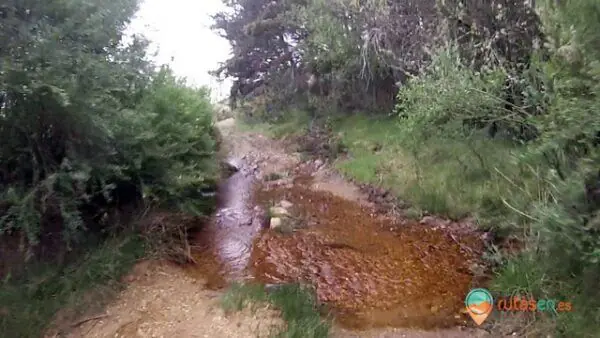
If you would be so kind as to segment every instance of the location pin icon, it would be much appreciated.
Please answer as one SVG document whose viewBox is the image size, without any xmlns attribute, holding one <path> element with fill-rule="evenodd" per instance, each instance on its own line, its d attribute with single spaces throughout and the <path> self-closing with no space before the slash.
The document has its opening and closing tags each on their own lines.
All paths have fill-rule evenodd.
<svg viewBox="0 0 600 338">
<path fill-rule="evenodd" d="M 487 318 L 491 314 L 493 307 L 493 298 L 491 294 L 488 290 L 481 288 L 473 289 L 466 295 L 465 302 L 467 312 L 475 322 L 477 325 L 481 325 Z"/>
<path fill-rule="evenodd" d="M 481 314 L 478 314 L 471 311 L 468 312 L 468 313 L 475 322 L 477 325 L 481 325 L 487 318 L 489 316 L 490 312 Z"/>
</svg>

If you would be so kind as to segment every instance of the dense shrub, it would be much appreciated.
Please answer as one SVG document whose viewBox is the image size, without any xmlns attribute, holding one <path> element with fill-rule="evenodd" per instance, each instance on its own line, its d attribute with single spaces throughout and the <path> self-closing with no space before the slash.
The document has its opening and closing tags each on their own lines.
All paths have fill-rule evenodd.
<svg viewBox="0 0 600 338">
<path fill-rule="evenodd" d="M 597 43 L 600 39 L 600 5 L 594 1 L 543 3 L 541 8 L 550 59 L 533 58 L 534 62 L 519 75 L 522 101 L 510 102 L 510 110 L 506 105 L 508 99 L 503 93 L 503 81 L 511 72 L 499 67 L 483 72 L 477 72 L 452 52 L 442 52 L 423 75 L 413 80 L 400 90 L 397 111 L 401 118 L 398 129 L 406 146 L 424 161 L 431 160 L 432 149 L 441 149 L 451 143 L 453 149 L 478 149 L 477 161 L 467 164 L 465 168 L 482 167 L 485 173 L 483 189 L 497 195 L 494 210 L 482 208 L 473 211 L 485 217 L 495 214 L 494 222 L 502 222 L 511 232 L 524 234 L 525 251 L 518 256 L 509 258 L 500 269 L 494 286 L 505 292 L 527 292 L 539 298 L 550 297 L 568 299 L 576 303 L 577 311 L 561 315 L 554 321 L 556 332 L 569 337 L 593 336 L 598 330 L 597 322 L 600 297 L 595 284 L 600 276 L 600 232 L 598 226 L 598 195 L 600 159 L 597 147 L 600 128 L 599 72 L 600 54 Z M 485 140 L 487 136 L 474 130 L 482 126 L 473 121 L 492 127 L 498 122 L 508 123 L 512 128 L 535 127 L 536 137 L 526 145 L 498 140 L 493 144 Z M 454 156 L 450 150 L 437 160 L 445 168 L 451 167 Z M 429 192 L 443 196 L 457 191 L 449 189 L 433 190 Z M 509 151 L 499 158 L 498 144 Z M 515 169 L 505 168 L 504 163 L 511 163 Z M 463 169 L 465 175 L 472 169 Z M 423 181 L 432 180 L 426 176 Z"/>
<path fill-rule="evenodd" d="M 452 133 L 473 120 L 477 120 L 488 126 L 503 114 L 503 102 L 500 98 L 502 91 L 503 79 L 502 72 L 498 70 L 482 74 L 470 69 L 461 63 L 458 54 L 453 50 L 447 50 L 439 53 L 422 76 L 415 78 L 400 90 L 398 96 L 397 113 L 405 119 L 402 123 L 403 129 L 410 139 L 418 142 L 430 137 L 441 135 L 445 136 L 464 137 L 465 133 Z"/>
<path fill-rule="evenodd" d="M 147 93 L 135 109 L 122 112 L 124 119 L 113 129 L 119 141 L 126 167 L 122 168 L 122 172 L 132 172 L 138 178 L 146 200 L 182 210 L 194 214 L 201 214 L 207 211 L 201 196 L 201 191 L 212 188 L 217 170 L 215 158 L 216 143 L 212 128 L 212 107 L 210 102 L 208 89 L 194 89 L 186 86 L 185 82 L 174 77 L 167 69 L 163 69 L 154 79 Z"/>
<path fill-rule="evenodd" d="M 137 36 L 129 44 L 123 44 L 123 31 L 137 7 L 137 0 L 109 1 L 98 0 L 90 1 L 70 0 L 62 1 L 24 2 L 11 0 L 0 5 L 0 45 L 0 136 L 3 141 L 0 150 L 0 239 L 10 241 L 20 237 L 28 254 L 43 253 L 36 249 L 48 246 L 57 248 L 52 255 L 87 239 L 91 230 L 115 230 L 118 219 L 105 216 L 117 207 L 140 202 L 156 206 L 172 208 L 194 213 L 204 213 L 210 202 L 202 200 L 200 191 L 213 183 L 216 172 L 214 157 L 215 145 L 212 128 L 212 110 L 207 89 L 190 89 L 166 68 L 159 69 L 146 58 L 147 41 Z"/>
</svg>

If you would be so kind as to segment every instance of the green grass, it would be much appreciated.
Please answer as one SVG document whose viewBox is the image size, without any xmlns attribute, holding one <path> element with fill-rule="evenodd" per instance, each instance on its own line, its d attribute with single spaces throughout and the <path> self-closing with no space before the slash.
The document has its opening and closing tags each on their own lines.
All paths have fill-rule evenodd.
<svg viewBox="0 0 600 338">
<path fill-rule="evenodd" d="M 0 332 L 9 333 L 13 337 L 39 337 L 51 322 L 59 310 L 69 310 L 64 313 L 68 319 L 73 319 L 94 307 L 100 309 L 115 293 L 122 285 L 118 281 L 120 277 L 127 273 L 136 261 L 143 256 L 145 250 L 142 240 L 133 236 L 114 238 L 95 248 L 91 248 L 75 262 L 62 269 L 55 266 L 47 265 L 30 269 L 26 280 L 11 280 L 7 278 L 0 286 L 0 307 L 5 315 L 0 315 Z"/>
<path fill-rule="evenodd" d="M 287 136 L 302 135 L 307 131 L 311 120 L 307 113 L 299 111 L 292 111 L 287 114 L 285 119 L 277 123 L 255 122 L 250 123 L 242 121 L 244 120 L 239 118 L 236 122 L 238 127 L 241 131 L 250 131 L 263 133 L 267 136 L 277 139 Z"/>
<path fill-rule="evenodd" d="M 262 303 L 268 302 L 281 312 L 282 319 L 286 322 L 286 326 L 284 330 L 276 334 L 277 337 L 296 338 L 320 338 L 328 337 L 330 328 L 330 324 L 328 320 L 321 317 L 316 298 L 313 292 L 305 288 L 295 284 L 283 285 L 268 293 L 264 289 L 263 285 L 251 284 L 233 284 L 222 298 L 222 306 L 227 311 L 238 311 L 242 309 L 246 306 L 251 306 Z"/>
<path fill-rule="evenodd" d="M 558 301 L 570 301 L 573 305 L 573 312 L 555 313 L 551 312 L 538 314 L 535 319 L 535 323 L 529 323 L 523 322 L 517 325 L 516 330 L 523 330 L 522 335 L 531 337 L 546 336 L 550 332 L 556 337 L 598 337 L 598 326 L 597 321 L 590 318 L 598 318 L 599 313 L 597 293 L 592 295 L 582 290 L 582 278 L 578 276 L 555 278 L 546 273 L 548 263 L 560 266 L 560 262 L 542 262 L 534 252 L 526 252 L 516 257 L 507 260 L 490 284 L 488 289 L 507 295 L 530 295 L 538 299 L 552 299 Z M 597 281 L 593 281 L 592 285 L 597 285 Z M 503 324 L 500 320 L 499 325 Z"/>
<path fill-rule="evenodd" d="M 350 158 L 337 161 L 336 166 L 344 174 L 359 181 L 389 188 L 403 199 L 410 202 L 419 209 L 457 219 L 472 214 L 484 223 L 492 224 L 505 219 L 508 214 L 514 214 L 511 206 L 522 206 L 527 203 L 524 198 L 537 197 L 543 190 L 532 167 L 518 166 L 512 160 L 520 151 L 516 146 L 483 137 L 474 139 L 470 144 L 458 141 L 430 139 L 427 144 L 420 145 L 416 154 L 408 150 L 402 139 L 401 119 L 372 119 L 362 116 L 341 119 L 334 123 L 334 130 L 342 137 L 342 141 L 349 149 Z"/>
</svg>

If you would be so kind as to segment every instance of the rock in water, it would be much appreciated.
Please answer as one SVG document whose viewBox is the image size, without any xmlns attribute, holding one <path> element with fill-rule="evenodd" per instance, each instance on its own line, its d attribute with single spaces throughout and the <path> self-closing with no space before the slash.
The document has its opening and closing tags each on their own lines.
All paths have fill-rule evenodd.
<svg viewBox="0 0 600 338">
<path fill-rule="evenodd" d="M 227 178 L 240 170 L 239 166 L 231 160 L 221 161 L 221 167 Z"/>
<path fill-rule="evenodd" d="M 270 220 L 270 229 L 277 229 L 282 226 L 283 222 L 281 218 L 277 217 L 272 217 Z"/>
</svg>

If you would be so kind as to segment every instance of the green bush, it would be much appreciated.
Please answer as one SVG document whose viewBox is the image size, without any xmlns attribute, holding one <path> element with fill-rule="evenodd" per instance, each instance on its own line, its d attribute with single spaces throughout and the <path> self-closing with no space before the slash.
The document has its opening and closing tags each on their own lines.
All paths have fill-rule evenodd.
<svg viewBox="0 0 600 338">
<path fill-rule="evenodd" d="M 123 111 L 121 120 L 113 127 L 125 165 L 122 172 L 132 172 L 141 181 L 145 200 L 194 214 L 205 214 L 209 205 L 201 196 L 201 190 L 211 188 L 215 181 L 218 168 L 215 160 L 216 142 L 212 128 L 212 109 L 208 88 L 194 89 L 186 86 L 185 82 L 174 77 L 168 69 L 164 68 L 154 79 L 147 93 L 135 109 Z"/>
<path fill-rule="evenodd" d="M 471 203 L 472 213 L 504 224 L 511 234 L 525 234 L 526 250 L 518 256 L 507 257 L 493 285 L 498 291 L 531 293 L 538 298 L 561 298 L 574 302 L 575 312 L 544 319 L 552 321 L 555 332 L 567 337 L 593 336 L 598 329 L 597 321 L 600 305 L 600 295 L 595 284 L 600 276 L 600 234 L 597 195 L 600 161 L 597 143 L 600 124 L 599 110 L 600 50 L 597 43 L 600 29 L 600 5 L 593 1 L 544 3 L 542 10 L 551 58 L 545 61 L 535 60 L 524 73 L 519 74 L 523 100 L 510 109 L 506 109 L 507 99 L 501 88 L 507 72 L 500 68 L 484 74 L 476 73 L 463 65 L 452 51 L 444 52 L 435 59 L 427 73 L 409 82 L 399 93 L 398 113 L 402 116 L 398 129 L 403 147 L 414 155 L 416 166 L 421 168 L 420 193 L 414 195 L 418 204 L 428 207 L 435 201 L 469 200 L 468 195 L 475 191 L 469 188 L 460 189 L 447 180 L 479 188 L 478 203 Z M 535 140 L 524 145 L 499 139 L 489 139 L 475 126 L 464 121 L 508 122 L 514 126 L 532 126 L 538 131 Z M 464 161 L 466 152 L 472 152 L 471 161 Z M 445 172 L 445 181 L 435 179 Z M 462 162 L 462 166 L 451 163 Z"/>
<path fill-rule="evenodd" d="M 600 230 L 597 217 L 599 208 L 596 190 L 599 182 L 600 154 L 597 147 L 597 137 L 600 130 L 600 85 L 600 48 L 596 42 L 600 37 L 600 5 L 595 1 L 572 1 L 556 5 L 550 2 L 545 3 L 543 18 L 550 37 L 549 46 L 554 56 L 544 65 L 547 77 L 552 80 L 552 103 L 547 113 L 537 120 L 543 138 L 532 148 L 532 155 L 548 159 L 549 170 L 546 179 L 552 183 L 551 199 L 535 205 L 530 212 L 534 220 L 531 225 L 537 238 L 534 257 L 546 278 L 542 288 L 543 294 L 571 299 L 576 307 L 574 312 L 558 317 L 559 333 L 569 337 L 591 337 L 598 333 L 597 319 L 600 314 L 600 294 L 597 288 L 597 282 L 600 277 Z M 518 260 L 528 259 L 527 254 Z M 508 282 L 505 287 L 515 286 Z"/>
<path fill-rule="evenodd" d="M 96 302 L 95 294 L 120 286 L 116 281 L 141 257 L 148 255 L 154 240 L 166 246 L 178 240 L 187 241 L 181 234 L 188 222 L 176 212 L 193 215 L 207 214 L 214 202 L 203 197 L 204 190 L 213 188 L 217 175 L 215 133 L 212 123 L 212 108 L 207 88 L 192 89 L 165 67 L 159 69 L 146 58 L 147 40 L 135 36 L 130 43 L 124 43 L 123 31 L 138 7 L 138 0 L 107 1 L 103 0 L 51 0 L 38 2 L 9 0 L 0 4 L 0 137 L 3 141 L 0 147 L 0 258 L 0 331 L 23 337 L 38 336 L 59 309 L 86 310 L 85 296 Z M 137 225 L 130 216 L 135 216 L 141 206 L 167 209 L 175 220 L 166 224 L 141 224 L 131 232 L 125 221 Z"/>
<path fill-rule="evenodd" d="M 168 68 L 157 69 L 146 57 L 147 41 L 137 36 L 128 44 L 122 44 L 123 30 L 137 8 L 137 0 L 127 0 L 118 2 L 69 0 L 27 4 L 12 0 L 0 6 L 4 18 L 1 24 L 0 41 L 3 47 L 0 51 L 0 136 L 3 140 L 0 151 L 0 239 L 9 236 L 24 236 L 27 257 L 42 253 L 39 247 L 49 246 L 67 250 L 88 240 L 92 228 L 111 231 L 119 227 L 116 218 L 101 218 L 114 209 L 141 199 L 151 206 L 171 208 L 197 214 L 207 212 L 212 202 L 202 198 L 201 191 L 213 185 L 216 177 L 215 144 L 212 126 L 212 110 L 207 89 L 192 89 L 173 76 Z"/>
<path fill-rule="evenodd" d="M 441 135 L 445 137 L 453 136 L 463 138 L 465 134 L 459 133 L 464 122 L 474 119 L 480 119 L 485 123 L 491 123 L 501 114 L 503 106 L 501 95 L 504 75 L 501 70 L 496 70 L 483 74 L 475 72 L 462 64 L 457 52 L 453 48 L 439 52 L 423 76 L 414 78 L 401 88 L 398 94 L 396 111 L 403 118 L 402 128 L 411 144 L 416 144 L 428 138 Z"/>
<path fill-rule="evenodd" d="M 441 51 L 434 59 L 424 74 L 409 81 L 398 93 L 398 103 L 396 111 L 400 116 L 396 123 L 397 131 L 389 136 L 396 143 L 402 145 L 402 154 L 410 156 L 410 167 L 414 177 L 410 179 L 402 178 L 403 194 L 424 210 L 456 218 L 464 217 L 469 214 L 475 215 L 482 225 L 507 229 L 521 226 L 522 217 L 506 217 L 516 206 L 520 210 L 534 202 L 530 197 L 542 195 L 545 188 L 538 178 L 539 163 L 530 160 L 522 161 L 518 155 L 527 152 L 527 147 L 515 142 L 515 135 L 510 135 L 510 129 L 499 130 L 498 125 L 517 127 L 524 124 L 524 120 L 505 108 L 504 83 L 507 74 L 502 68 L 495 68 L 485 73 L 476 72 L 463 65 L 455 49 Z M 498 129 L 496 135 L 492 132 L 494 128 Z"/>
</svg>

